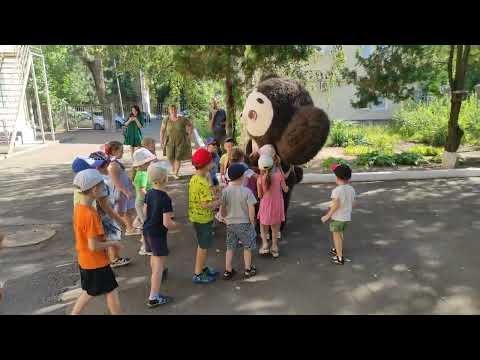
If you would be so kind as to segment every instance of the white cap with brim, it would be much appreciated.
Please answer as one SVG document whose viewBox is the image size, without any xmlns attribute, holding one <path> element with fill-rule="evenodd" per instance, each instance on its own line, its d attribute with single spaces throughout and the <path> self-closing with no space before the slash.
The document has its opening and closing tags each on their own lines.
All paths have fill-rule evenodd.
<svg viewBox="0 0 480 360">
<path fill-rule="evenodd" d="M 80 172 L 76 175 L 74 179 L 73 184 L 75 186 L 82 192 L 86 191 L 92 188 L 103 181 L 103 177 L 98 170 L 92 169 L 87 169 Z"/>
<path fill-rule="evenodd" d="M 151 153 L 148 149 L 143 148 L 139 148 L 134 152 L 133 157 L 133 164 L 132 164 L 134 167 L 141 166 L 156 159 L 156 156 Z"/>
</svg>

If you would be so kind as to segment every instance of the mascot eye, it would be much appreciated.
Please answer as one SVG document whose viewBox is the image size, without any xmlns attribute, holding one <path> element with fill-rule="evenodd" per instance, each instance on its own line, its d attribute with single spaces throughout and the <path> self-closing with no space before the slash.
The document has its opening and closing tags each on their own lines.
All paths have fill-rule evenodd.
<svg viewBox="0 0 480 360">
<path fill-rule="evenodd" d="M 261 104 L 265 103 L 264 102 L 264 100 L 260 98 L 257 98 L 256 101 Z"/>
</svg>

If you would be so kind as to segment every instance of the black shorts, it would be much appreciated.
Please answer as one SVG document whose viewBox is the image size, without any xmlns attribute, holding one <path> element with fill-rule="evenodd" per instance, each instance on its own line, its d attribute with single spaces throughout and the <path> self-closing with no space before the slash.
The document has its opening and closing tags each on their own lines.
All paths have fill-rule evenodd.
<svg viewBox="0 0 480 360">
<path fill-rule="evenodd" d="M 115 278 L 113 271 L 109 265 L 101 268 L 93 269 L 83 269 L 80 267 L 81 286 L 83 290 L 87 292 L 88 295 L 92 296 L 96 296 L 103 295 L 109 293 L 118 287 L 118 284 Z"/>
<path fill-rule="evenodd" d="M 213 222 L 208 222 L 210 223 L 203 224 L 197 223 L 193 223 L 194 228 L 196 233 L 198 245 L 201 249 L 209 249 L 212 247 L 213 243 Z"/>
<path fill-rule="evenodd" d="M 169 250 L 167 244 L 167 235 L 152 235 L 145 231 L 144 233 L 145 247 L 146 252 L 151 252 L 155 256 L 169 256 Z"/>
</svg>

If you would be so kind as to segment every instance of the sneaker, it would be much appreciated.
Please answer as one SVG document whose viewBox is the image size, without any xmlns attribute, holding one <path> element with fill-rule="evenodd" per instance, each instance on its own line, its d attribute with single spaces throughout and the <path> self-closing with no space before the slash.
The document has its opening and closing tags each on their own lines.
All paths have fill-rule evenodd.
<svg viewBox="0 0 480 360">
<path fill-rule="evenodd" d="M 193 275 L 192 282 L 196 284 L 205 284 L 210 283 L 215 281 L 217 279 L 214 277 L 209 276 L 204 272 L 199 275 Z"/>
<path fill-rule="evenodd" d="M 219 273 L 219 271 L 211 267 L 206 266 L 203 270 L 203 272 L 207 274 L 208 276 L 212 277 L 216 277 Z"/>
<path fill-rule="evenodd" d="M 127 231 L 125 232 L 125 236 L 129 236 L 142 235 L 142 232 L 138 229 L 136 229 L 132 231 Z"/>
<path fill-rule="evenodd" d="M 148 308 L 152 308 L 169 303 L 173 301 L 173 298 L 168 296 L 160 295 L 158 295 L 155 299 L 151 300 L 149 299 L 147 303 Z"/>
<path fill-rule="evenodd" d="M 138 252 L 139 255 L 144 256 L 151 256 L 153 255 L 152 252 L 148 252 L 145 250 L 145 246 L 143 245 L 142 245 Z"/>
<path fill-rule="evenodd" d="M 233 269 L 230 271 L 225 270 L 224 275 L 223 273 L 223 278 L 224 280 L 228 280 L 232 279 L 232 278 L 236 273 L 237 272 Z"/>
<path fill-rule="evenodd" d="M 245 269 L 244 274 L 244 278 L 248 279 L 249 278 L 255 276 L 257 272 L 256 267 L 253 265 L 252 264 L 250 269 Z"/>
<path fill-rule="evenodd" d="M 123 266 L 128 265 L 131 261 L 131 259 L 127 258 L 118 258 L 115 260 L 110 264 L 111 268 L 114 268 Z"/>
</svg>

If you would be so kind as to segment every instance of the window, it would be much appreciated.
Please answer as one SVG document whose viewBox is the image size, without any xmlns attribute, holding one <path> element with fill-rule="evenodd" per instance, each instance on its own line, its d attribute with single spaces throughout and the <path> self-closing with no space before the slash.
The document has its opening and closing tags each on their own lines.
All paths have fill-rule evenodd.
<svg viewBox="0 0 480 360">
<path fill-rule="evenodd" d="M 326 54 L 330 52 L 332 47 L 331 45 L 314 45 L 314 47 L 318 52 L 322 54 Z"/>
<path fill-rule="evenodd" d="M 372 45 L 361 45 L 360 48 L 360 56 L 364 58 L 368 58 L 373 52 L 374 50 L 374 46 Z"/>
<path fill-rule="evenodd" d="M 378 99 L 379 103 L 380 104 L 376 105 L 373 103 L 369 103 L 367 106 L 367 107 L 360 108 L 360 110 L 377 111 L 385 111 L 387 107 L 386 104 L 385 100 L 383 97 L 379 97 Z"/>
</svg>

